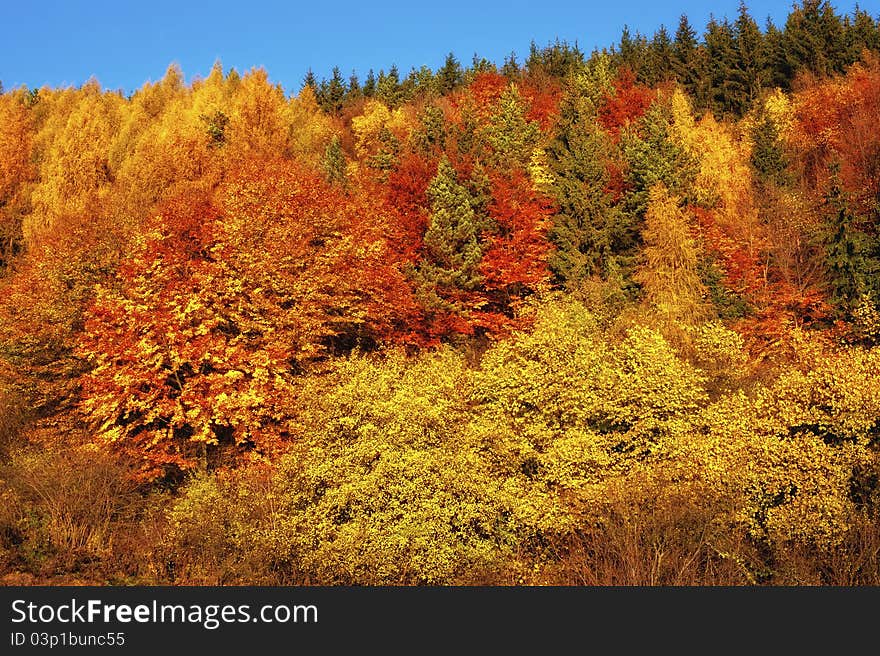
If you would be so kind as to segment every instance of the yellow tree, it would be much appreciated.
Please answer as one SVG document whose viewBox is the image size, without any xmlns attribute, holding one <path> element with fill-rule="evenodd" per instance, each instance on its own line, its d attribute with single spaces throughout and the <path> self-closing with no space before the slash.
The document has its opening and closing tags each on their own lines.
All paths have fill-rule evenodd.
<svg viewBox="0 0 880 656">
<path fill-rule="evenodd" d="M 29 95 L 26 89 L 0 94 L 0 270 L 8 265 L 10 259 L 17 249 L 20 241 L 23 215 L 28 211 L 27 189 L 35 174 L 34 168 L 31 162 L 33 134 L 33 119 L 27 106 Z"/>
<path fill-rule="evenodd" d="M 699 248 L 692 235 L 687 214 L 679 205 L 679 199 L 671 195 L 661 183 L 651 188 L 642 236 L 644 243 L 643 260 L 634 278 L 642 285 L 646 304 L 654 310 L 663 325 L 670 328 L 679 323 L 693 324 L 706 316 L 707 310 L 704 300 L 706 290 L 698 274 Z"/>
<path fill-rule="evenodd" d="M 62 105 L 60 114 L 47 121 L 41 136 L 45 149 L 39 169 L 40 181 L 33 193 L 33 212 L 24 226 L 25 239 L 31 240 L 39 238 L 40 233 L 53 226 L 65 215 L 78 215 L 84 212 L 95 212 L 107 194 L 114 175 L 110 167 L 109 158 L 112 141 L 119 128 L 120 108 L 126 101 L 117 93 L 103 92 L 96 81 L 91 80 L 76 92 L 68 114 Z"/>
<path fill-rule="evenodd" d="M 265 69 L 259 68 L 252 70 L 245 75 L 235 90 L 229 123 L 230 143 L 236 154 L 246 159 L 252 157 L 277 158 L 283 154 L 286 146 L 288 127 L 287 106 L 282 89 L 277 85 L 270 84 Z"/>
</svg>

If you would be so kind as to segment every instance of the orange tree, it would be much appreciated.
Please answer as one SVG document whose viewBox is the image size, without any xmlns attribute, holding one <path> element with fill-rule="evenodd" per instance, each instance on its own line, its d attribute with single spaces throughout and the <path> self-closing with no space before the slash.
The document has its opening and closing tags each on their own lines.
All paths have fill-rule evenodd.
<svg viewBox="0 0 880 656">
<path fill-rule="evenodd" d="M 142 460 L 141 476 L 150 479 L 216 463 L 220 454 L 271 453 L 281 448 L 291 429 L 289 409 L 296 396 L 296 376 L 333 349 L 369 344 L 394 332 L 409 307 L 409 289 L 394 263 L 383 234 L 382 206 L 368 206 L 366 199 L 344 196 L 324 182 L 318 174 L 289 163 L 252 164 L 224 183 L 212 197 L 191 194 L 166 202 L 120 267 L 116 283 L 100 286 L 88 314 L 80 351 L 92 368 L 82 379 L 83 411 L 94 424 L 100 437 Z"/>
</svg>

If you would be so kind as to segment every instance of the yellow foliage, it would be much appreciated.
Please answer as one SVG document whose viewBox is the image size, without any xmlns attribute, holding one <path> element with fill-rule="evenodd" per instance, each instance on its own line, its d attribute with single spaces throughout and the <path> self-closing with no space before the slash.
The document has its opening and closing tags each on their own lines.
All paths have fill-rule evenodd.
<svg viewBox="0 0 880 656">
<path fill-rule="evenodd" d="M 362 115 L 352 118 L 352 130 L 356 138 L 355 146 L 358 157 L 364 159 L 376 155 L 381 149 L 383 145 L 381 138 L 383 130 L 387 130 L 401 143 L 405 142 L 412 128 L 417 123 L 417 118 L 414 114 L 412 108 L 402 107 L 391 110 L 379 100 L 371 100 L 365 105 Z"/>
<path fill-rule="evenodd" d="M 110 168 L 109 160 L 112 142 L 119 129 L 120 111 L 125 101 L 116 93 L 103 93 L 96 82 L 91 82 L 71 94 L 70 99 L 64 98 L 67 111 L 52 111 L 52 119 L 46 123 L 37 138 L 46 147 L 39 169 L 40 181 L 32 195 L 33 211 L 27 218 L 23 226 L 25 238 L 31 243 L 66 214 L 81 214 L 105 197 L 114 173 Z"/>
<path fill-rule="evenodd" d="M 286 110 L 286 115 L 288 119 L 287 150 L 288 155 L 303 162 L 313 164 L 319 160 L 334 136 L 338 135 L 339 129 L 328 115 L 324 114 L 317 102 L 313 91 L 310 86 L 305 86 L 300 92 L 298 96 L 291 99 Z"/>
</svg>

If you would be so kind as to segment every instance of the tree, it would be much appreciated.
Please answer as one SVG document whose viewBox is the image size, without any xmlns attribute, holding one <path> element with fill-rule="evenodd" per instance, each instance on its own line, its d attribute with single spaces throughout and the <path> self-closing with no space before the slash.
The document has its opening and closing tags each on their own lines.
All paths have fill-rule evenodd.
<svg viewBox="0 0 880 656">
<path fill-rule="evenodd" d="M 763 36 L 743 1 L 739 8 L 739 14 L 734 26 L 737 55 L 737 74 L 742 95 L 735 99 L 734 108 L 736 115 L 743 115 L 758 97 L 765 85 L 766 78 L 762 56 L 764 49 Z"/>
<path fill-rule="evenodd" d="M 858 228 L 860 221 L 852 212 L 845 193 L 840 186 L 836 172 L 825 200 L 826 215 L 826 227 L 823 239 L 825 247 L 825 255 L 831 299 L 843 316 L 850 316 L 863 298 L 877 292 L 880 286 L 873 282 L 880 271 L 880 261 L 872 257 L 869 248 L 870 238 Z"/>
<path fill-rule="evenodd" d="M 527 120 L 525 104 L 515 85 L 510 85 L 502 94 L 495 107 L 488 125 L 485 130 L 487 140 L 492 149 L 491 157 L 494 165 L 501 167 L 523 166 L 528 162 L 541 139 L 541 130 L 536 122 Z"/>
<path fill-rule="evenodd" d="M 469 189 L 459 181 L 458 176 L 448 160 L 444 158 L 440 163 L 436 175 L 427 188 L 427 196 L 430 203 L 430 217 L 423 241 L 423 257 L 412 273 L 417 295 L 428 310 L 466 314 L 468 309 L 459 302 L 462 298 L 461 292 L 471 292 L 477 289 L 482 280 L 478 267 L 483 254 L 479 236 L 485 227 L 485 220 L 478 210 L 477 202 Z"/>
<path fill-rule="evenodd" d="M 339 138 L 334 136 L 328 145 L 324 153 L 321 163 L 325 178 L 329 183 L 337 183 L 344 187 L 348 184 L 346 169 L 346 161 Z"/>
<path fill-rule="evenodd" d="M 450 52 L 445 59 L 444 64 L 436 73 L 437 82 L 439 90 L 442 95 L 446 95 L 460 85 L 464 79 L 463 71 L 461 66 L 454 54 Z"/>
<path fill-rule="evenodd" d="M 800 6 L 796 6 L 788 16 L 784 32 L 784 41 L 787 62 L 793 72 L 806 71 L 820 77 L 843 72 L 847 57 L 846 46 L 842 23 L 831 4 L 825 0 L 804 0 Z"/>
<path fill-rule="evenodd" d="M 558 281 L 574 283 L 591 275 L 601 275 L 605 271 L 610 259 L 620 248 L 621 215 L 608 191 L 610 183 L 609 166 L 613 156 L 611 141 L 596 120 L 596 111 L 590 98 L 572 89 L 561 106 L 559 131 L 546 150 L 546 158 L 553 180 L 551 191 L 558 205 L 558 212 L 553 216 L 549 236 L 555 248 L 549 259 L 549 264 Z"/>
<path fill-rule="evenodd" d="M 27 92 L 21 90 L 0 94 L 0 272 L 5 271 L 13 258 L 21 251 L 23 234 L 22 229 L 24 217 L 29 212 L 28 190 L 36 175 L 33 159 L 33 143 L 35 132 L 33 114 L 27 105 Z"/>
<path fill-rule="evenodd" d="M 397 326 L 407 324 L 400 313 L 412 308 L 411 294 L 382 235 L 388 228 L 379 205 L 344 196 L 307 169 L 287 163 L 254 162 L 230 178 L 213 198 L 186 196 L 167 202 L 138 245 L 118 269 L 118 282 L 101 286 L 87 317 L 79 351 L 92 368 L 81 380 L 84 396 L 82 408 L 102 442 L 130 454 L 142 463 L 141 475 L 149 480 L 211 465 L 221 456 L 233 458 L 252 452 L 271 455 L 291 437 L 290 406 L 296 399 L 295 376 L 330 352 L 344 352 L 392 335 Z"/>
<path fill-rule="evenodd" d="M 686 214 L 679 205 L 679 199 L 671 195 L 662 184 L 657 184 L 649 191 L 649 202 L 642 234 L 644 246 L 641 254 L 642 260 L 634 277 L 643 287 L 645 301 L 659 316 L 664 325 L 672 326 L 678 323 L 693 324 L 706 316 L 706 306 L 704 301 L 706 290 L 700 279 L 698 271 L 699 253 Z"/>
</svg>

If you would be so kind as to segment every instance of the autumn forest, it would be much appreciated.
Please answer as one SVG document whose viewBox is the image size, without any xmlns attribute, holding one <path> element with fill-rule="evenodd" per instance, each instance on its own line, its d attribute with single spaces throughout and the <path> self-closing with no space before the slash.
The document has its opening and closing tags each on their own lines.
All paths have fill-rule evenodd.
<svg viewBox="0 0 880 656">
<path fill-rule="evenodd" d="M 648 36 L 624 29 L 618 43 L 590 53 L 559 40 L 497 62 L 449 55 L 441 68 L 401 71 L 389 63 L 365 76 L 311 71 L 294 94 L 285 94 L 265 70 L 214 69 L 188 83 L 177 65 L 129 95 L 91 81 L 79 87 L 0 90 L 0 583 L 151 585 L 879 585 L 880 565 L 880 23 L 865 11 L 839 14 L 825 1 L 803 0 L 780 25 L 757 21 L 743 4 L 737 15 L 693 27 L 687 17 Z"/>
</svg>

